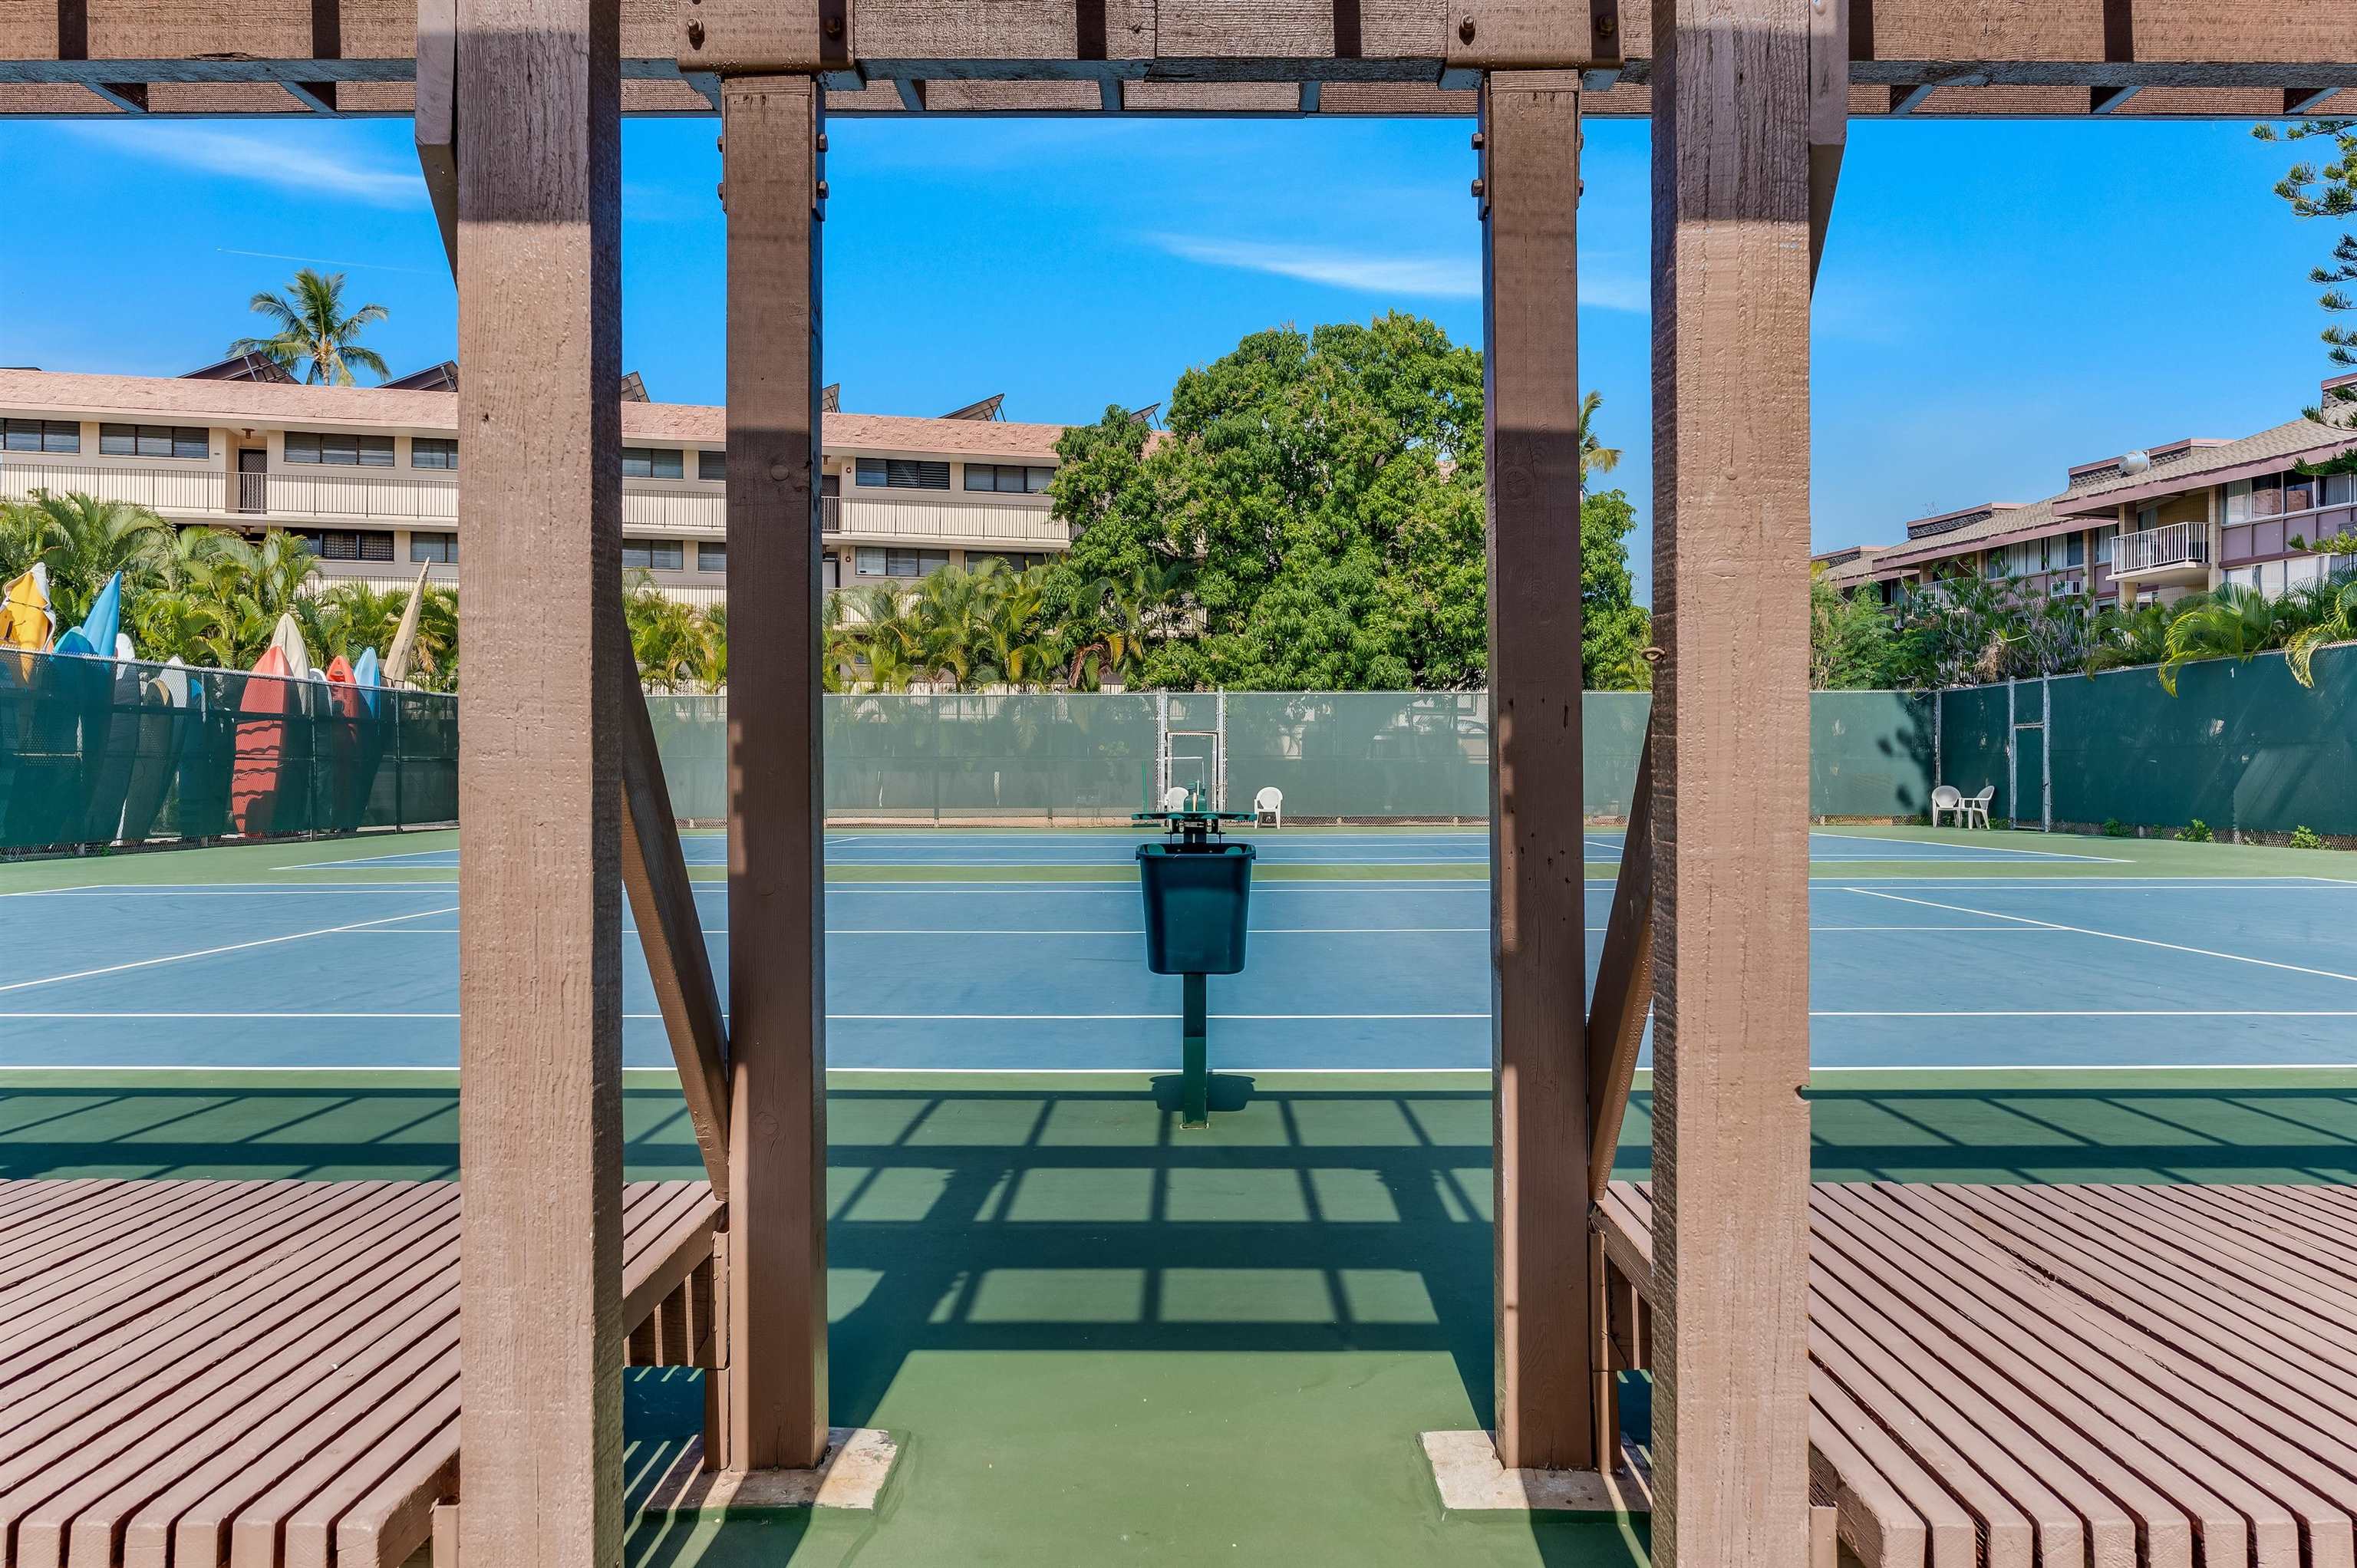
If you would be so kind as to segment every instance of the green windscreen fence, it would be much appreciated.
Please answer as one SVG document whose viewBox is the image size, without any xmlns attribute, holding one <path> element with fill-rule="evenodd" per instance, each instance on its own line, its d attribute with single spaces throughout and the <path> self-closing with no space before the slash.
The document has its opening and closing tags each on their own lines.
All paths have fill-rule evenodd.
<svg viewBox="0 0 2357 1568">
<path fill-rule="evenodd" d="M 1232 810 L 1248 810 L 1264 789 L 1278 789 L 1286 818 L 1482 822 L 1489 816 L 1491 713 L 1487 693 L 1235 693 L 827 696 L 823 701 L 826 811 L 837 820 L 964 821 L 996 819 L 1123 823 L 1172 785 L 1203 789 Z M 1931 708 L 1927 700 L 1898 693 L 1817 693 L 1810 736 L 1817 815 L 1887 818 L 1921 813 L 1930 792 Z M 656 695 L 648 700 L 677 815 L 713 822 L 726 816 L 726 698 Z M 1583 702 L 1584 810 L 1588 817 L 1625 817 L 1651 708 L 1647 693 L 1588 693 Z"/>
<path fill-rule="evenodd" d="M 2357 835 L 2357 647 L 2324 650 L 2313 661 L 2314 687 L 2300 686 L 2280 654 L 2198 662 L 2180 667 L 2173 697 L 2149 667 L 1948 692 L 1940 697 L 1943 779 L 1969 794 L 1994 785 L 1993 817 L 2081 828 L 2114 822 L 2128 828 L 2174 830 L 2200 819 L 2217 833 L 2287 834 L 2303 826 L 2323 835 Z"/>
<path fill-rule="evenodd" d="M 101 659 L 0 650 L 0 848 L 14 850 L 354 831 L 361 828 L 447 823 L 457 819 L 457 703 L 453 696 Z"/>
</svg>

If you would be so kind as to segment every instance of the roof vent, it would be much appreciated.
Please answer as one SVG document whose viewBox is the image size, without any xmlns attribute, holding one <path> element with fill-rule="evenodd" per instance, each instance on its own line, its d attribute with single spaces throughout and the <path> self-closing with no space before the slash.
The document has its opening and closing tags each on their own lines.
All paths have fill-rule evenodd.
<svg viewBox="0 0 2357 1568">
<path fill-rule="evenodd" d="M 2130 477 L 2146 472 L 2153 464 L 2148 453 L 2143 450 L 2136 450 L 2122 455 L 2117 462 L 2117 472 L 2124 477 Z"/>
</svg>

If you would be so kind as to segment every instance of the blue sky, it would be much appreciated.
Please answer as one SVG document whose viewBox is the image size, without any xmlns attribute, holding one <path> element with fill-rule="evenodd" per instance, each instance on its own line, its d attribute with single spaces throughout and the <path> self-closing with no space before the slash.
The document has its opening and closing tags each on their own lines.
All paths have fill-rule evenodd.
<svg viewBox="0 0 2357 1568">
<path fill-rule="evenodd" d="M 2069 464 L 2188 435 L 2238 435 L 2295 415 L 2324 371 L 2309 268 L 2331 235 L 2289 217 L 2269 188 L 2289 157 L 2238 124 L 2113 122 L 1856 124 L 1817 298 L 1814 339 L 1814 531 L 1818 547 L 1900 538 L 1906 519 L 1991 499 L 2029 499 L 2056 490 Z M 827 371 L 853 410 L 930 414 L 1002 391 L 1010 418 L 1071 421 L 1165 398 L 1176 375 L 1265 326 L 1363 318 L 1392 306 L 1429 314 L 1461 340 L 1479 338 L 1478 252 L 1467 122 L 838 121 L 833 124 L 826 250 Z M 402 122 L 40 123 L 0 121 L 0 155 L 20 224 L 0 253 L 0 364 L 169 375 L 207 360 L 252 326 L 243 302 L 307 262 L 347 270 L 350 297 L 391 308 L 371 338 L 399 373 L 453 352 L 456 304 Z M 625 130 L 624 360 L 662 401 L 720 401 L 723 242 L 714 122 L 644 122 Z M 1612 478 L 1650 515 L 1647 133 L 1641 122 L 1590 123 L 1582 220 L 1583 381 L 1604 394 L 1603 432 L 1628 455 Z M 1643 532 L 1631 543 L 1641 579 L 1651 544 Z"/>
</svg>

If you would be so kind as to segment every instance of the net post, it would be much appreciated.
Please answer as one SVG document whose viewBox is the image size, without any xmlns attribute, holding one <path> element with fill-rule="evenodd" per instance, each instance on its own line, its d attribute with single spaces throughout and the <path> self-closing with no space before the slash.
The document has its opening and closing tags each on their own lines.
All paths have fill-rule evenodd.
<svg viewBox="0 0 2357 1568">
<path fill-rule="evenodd" d="M 1188 972 L 1182 976 L 1183 1002 L 1182 1124 L 1189 1129 L 1208 1126 L 1207 978 L 1203 973 Z"/>
</svg>

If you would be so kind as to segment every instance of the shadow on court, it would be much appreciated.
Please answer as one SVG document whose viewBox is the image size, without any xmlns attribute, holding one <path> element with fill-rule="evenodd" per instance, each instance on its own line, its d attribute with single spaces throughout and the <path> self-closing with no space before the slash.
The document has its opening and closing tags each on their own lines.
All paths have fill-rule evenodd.
<svg viewBox="0 0 2357 1568">
<path fill-rule="evenodd" d="M 1641 1528 L 1444 1516 L 1415 1439 L 1419 1431 L 1487 1424 L 1491 1402 L 1489 1097 L 1476 1077 L 1223 1077 L 1209 1132 L 1182 1132 L 1169 1087 L 1147 1079 L 838 1079 L 828 1096 L 832 1419 L 907 1434 L 907 1453 L 881 1510 L 699 1524 L 649 1518 L 633 1531 L 636 1563 L 1238 1562 L 1622 1565 L 1643 1561 Z M 2216 1085 L 2022 1075 L 1977 1084 L 1828 1081 L 1813 1092 L 1816 1174 L 1829 1179 L 2357 1180 L 2357 1081 Z M 449 1077 L 123 1080 L 81 1087 L 0 1074 L 0 1175 L 446 1177 L 456 1172 L 456 1097 Z M 678 1369 L 633 1372 L 626 1391 L 629 1482 L 638 1495 L 702 1419 L 700 1374 Z M 625 1091 L 630 1176 L 692 1176 L 701 1167 L 677 1094 L 651 1081 Z M 1644 1174 L 1649 1099 L 1640 1091 L 1620 1149 L 1621 1175 Z"/>
</svg>

